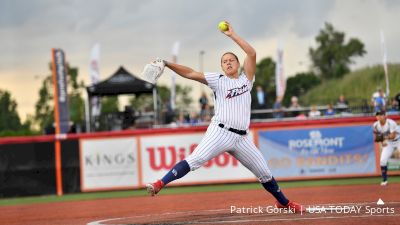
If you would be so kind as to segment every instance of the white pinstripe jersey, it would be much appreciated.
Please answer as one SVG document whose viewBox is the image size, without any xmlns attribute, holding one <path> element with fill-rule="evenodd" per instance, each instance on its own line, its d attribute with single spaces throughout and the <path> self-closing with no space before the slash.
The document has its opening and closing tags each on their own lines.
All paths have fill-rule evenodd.
<svg viewBox="0 0 400 225">
<path fill-rule="evenodd" d="M 397 132 L 396 136 L 394 139 L 394 140 L 398 140 L 400 136 L 397 124 L 394 120 L 386 118 L 386 121 L 384 125 L 382 126 L 379 121 L 376 121 L 373 125 L 373 131 L 376 133 L 383 134 L 386 138 L 390 133 L 394 132 Z"/>
<path fill-rule="evenodd" d="M 249 129 L 251 108 L 251 94 L 250 92 L 253 86 L 254 81 L 249 81 L 244 73 L 240 74 L 237 79 L 233 79 L 218 73 L 206 73 L 205 77 L 209 87 L 214 91 L 215 102 L 214 106 L 215 114 L 211 121 L 215 123 L 222 123 L 229 127 L 241 130 L 245 130 Z"/>
</svg>

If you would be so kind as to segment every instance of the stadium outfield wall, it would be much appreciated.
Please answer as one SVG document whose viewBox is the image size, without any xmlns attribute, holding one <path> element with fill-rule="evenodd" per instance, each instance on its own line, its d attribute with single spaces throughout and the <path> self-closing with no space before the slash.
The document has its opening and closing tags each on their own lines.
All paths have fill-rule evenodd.
<svg viewBox="0 0 400 225">
<path fill-rule="evenodd" d="M 54 140 L 61 139 L 62 181 L 62 190 L 66 193 L 142 188 L 147 183 L 160 178 L 178 162 L 190 154 L 200 142 L 207 127 L 168 128 L 111 132 L 104 132 L 89 134 L 70 134 L 63 136 L 13 137 L 0 139 L 0 197 L 55 194 L 56 190 Z M 375 117 L 349 117 L 339 118 L 253 123 L 250 128 L 250 135 L 266 159 L 273 174 L 278 180 L 291 180 L 375 176 L 380 175 L 379 162 L 379 146 L 373 142 L 372 125 Z M 170 185 L 187 185 L 244 182 L 253 182 L 257 179 L 229 153 L 223 153 L 208 162 L 202 167 Z M 400 174 L 398 159 L 392 159 L 392 174 Z M 399 121 L 400 116 L 391 117 Z"/>
</svg>

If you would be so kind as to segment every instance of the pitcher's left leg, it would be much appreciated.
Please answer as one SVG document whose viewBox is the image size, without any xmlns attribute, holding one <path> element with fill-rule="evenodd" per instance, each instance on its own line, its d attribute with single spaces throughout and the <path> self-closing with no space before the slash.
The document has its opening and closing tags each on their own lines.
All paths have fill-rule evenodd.
<svg viewBox="0 0 400 225">
<path fill-rule="evenodd" d="M 282 208 L 288 208 L 295 212 L 302 212 L 306 209 L 301 205 L 294 202 L 288 200 L 280 189 L 277 183 L 268 167 L 267 163 L 259 149 L 258 149 L 250 139 L 248 135 L 247 135 L 239 139 L 241 140 L 236 143 L 234 151 L 229 152 L 236 158 L 257 177 L 264 188 L 276 198 L 277 202 L 275 207 Z"/>
<path fill-rule="evenodd" d="M 381 156 L 380 159 L 380 163 L 382 178 L 381 186 L 385 186 L 388 184 L 387 171 L 387 166 L 388 160 L 392 154 L 395 147 L 391 144 L 387 144 L 386 146 L 382 148 Z"/>
</svg>

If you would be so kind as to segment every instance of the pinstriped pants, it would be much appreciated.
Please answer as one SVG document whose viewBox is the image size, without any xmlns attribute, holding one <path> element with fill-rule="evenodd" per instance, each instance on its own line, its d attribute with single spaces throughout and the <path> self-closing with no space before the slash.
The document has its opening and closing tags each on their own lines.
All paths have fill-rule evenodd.
<svg viewBox="0 0 400 225">
<path fill-rule="evenodd" d="M 392 154 L 395 148 L 399 149 L 400 147 L 400 140 L 398 141 L 392 142 L 388 142 L 386 146 L 382 148 L 382 150 L 380 158 L 380 166 L 387 166 L 388 161 Z"/>
<path fill-rule="evenodd" d="M 239 135 L 220 127 L 216 123 L 211 123 L 209 126 L 205 135 L 194 151 L 185 159 L 188 163 L 192 171 L 197 169 L 213 158 L 226 151 L 234 157 L 253 173 L 258 178 L 261 183 L 265 183 L 271 179 L 272 175 L 263 156 L 252 141 L 248 135 Z"/>
</svg>

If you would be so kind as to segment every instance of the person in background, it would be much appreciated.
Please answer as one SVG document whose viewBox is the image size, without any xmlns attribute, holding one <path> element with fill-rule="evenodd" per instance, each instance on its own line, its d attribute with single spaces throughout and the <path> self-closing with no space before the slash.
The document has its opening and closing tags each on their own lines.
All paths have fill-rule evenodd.
<svg viewBox="0 0 400 225">
<path fill-rule="evenodd" d="M 344 95 L 345 94 L 341 94 L 339 97 L 338 101 L 336 102 L 336 106 L 339 113 L 343 112 L 347 112 L 348 110 L 348 108 L 349 104 Z"/>
<path fill-rule="evenodd" d="M 209 104 L 207 104 L 207 106 L 206 104 L 203 112 L 203 116 L 200 118 L 202 122 L 211 122 L 212 112 L 212 110 Z"/>
<path fill-rule="evenodd" d="M 178 117 L 175 122 L 175 126 L 180 127 L 184 126 L 188 126 L 189 124 L 189 122 L 185 115 L 186 114 L 183 111 L 179 112 L 179 113 Z"/>
<path fill-rule="evenodd" d="M 266 106 L 265 99 L 266 95 L 265 97 L 265 93 L 264 91 L 260 85 L 259 84 L 256 88 L 257 92 L 257 103 L 256 108 L 261 109 L 265 108 Z"/>
<path fill-rule="evenodd" d="M 337 107 L 348 107 L 348 102 L 343 94 L 342 93 L 339 97 L 339 98 L 336 104 Z"/>
<path fill-rule="evenodd" d="M 385 94 L 384 94 L 382 89 L 378 89 L 378 94 L 374 93 L 373 98 L 374 113 L 375 112 L 382 111 L 386 111 L 386 99 Z"/>
<path fill-rule="evenodd" d="M 166 99 L 164 102 L 162 111 L 165 117 L 164 122 L 165 124 L 169 124 L 173 122 L 174 121 L 175 113 L 172 107 L 171 102 L 169 99 Z"/>
<path fill-rule="evenodd" d="M 284 117 L 284 113 L 282 103 L 282 97 L 280 96 L 279 95 L 276 99 L 276 100 L 273 106 L 273 117 L 279 119 L 283 118 Z"/>
<path fill-rule="evenodd" d="M 197 124 L 201 123 L 202 120 L 200 119 L 198 114 L 194 111 L 193 111 L 190 113 L 189 124 L 193 126 L 195 125 L 199 125 Z"/>
<path fill-rule="evenodd" d="M 333 104 L 328 104 L 327 108 L 324 114 L 324 116 L 334 116 L 336 114 L 335 110 L 332 105 Z"/>
<path fill-rule="evenodd" d="M 396 95 L 394 98 L 394 99 L 397 103 L 397 110 L 400 111 L 400 92 L 397 94 Z"/>
<path fill-rule="evenodd" d="M 395 148 L 400 149 L 400 136 L 397 123 L 393 120 L 386 117 L 386 111 L 379 111 L 375 113 L 377 122 L 376 120 L 373 125 L 374 141 L 381 144 L 382 149 L 380 159 L 380 164 L 381 168 L 382 178 L 381 186 L 386 186 L 388 183 L 387 170 L 387 166 L 388 160 L 391 156 Z"/>
<path fill-rule="evenodd" d="M 301 107 L 299 104 L 298 99 L 296 96 L 292 96 L 291 99 L 291 103 L 290 108 L 293 109 L 297 109 Z"/>
<path fill-rule="evenodd" d="M 122 119 L 122 128 L 123 130 L 130 129 L 134 129 L 135 127 L 135 121 L 136 119 L 134 114 L 135 114 L 131 106 L 125 106 L 125 109 L 122 114 L 123 118 Z"/>
<path fill-rule="evenodd" d="M 298 98 L 296 96 L 292 96 L 291 99 L 291 105 L 289 107 L 291 117 L 296 117 L 302 114 L 303 114 L 301 117 L 305 116 L 302 111 L 301 112 L 301 107 L 298 101 Z"/>
<path fill-rule="evenodd" d="M 398 114 L 399 112 L 398 107 L 398 103 L 396 99 L 394 98 L 393 97 L 390 101 L 391 103 L 388 107 L 387 114 L 394 115 Z"/>
<path fill-rule="evenodd" d="M 200 119 L 203 120 L 205 116 L 206 112 L 206 111 L 209 107 L 209 104 L 207 96 L 205 92 L 202 92 L 201 96 L 199 100 L 200 106 Z"/>
<path fill-rule="evenodd" d="M 321 113 L 314 104 L 313 106 L 312 104 L 310 112 L 308 114 L 309 118 L 314 118 L 322 116 L 321 115 Z"/>
<path fill-rule="evenodd" d="M 387 96 L 386 95 L 383 91 L 382 88 L 378 87 L 376 91 L 372 94 L 371 101 L 373 102 L 375 98 L 376 98 L 382 94 L 385 100 L 386 100 Z"/>
</svg>

